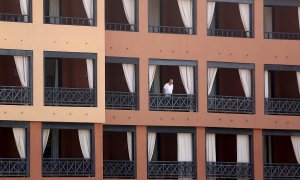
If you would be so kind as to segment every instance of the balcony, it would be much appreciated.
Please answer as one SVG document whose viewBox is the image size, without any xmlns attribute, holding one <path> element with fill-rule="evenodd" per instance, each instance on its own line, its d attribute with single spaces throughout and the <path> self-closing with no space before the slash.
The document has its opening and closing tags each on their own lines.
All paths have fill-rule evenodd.
<svg viewBox="0 0 300 180">
<path fill-rule="evenodd" d="M 172 178 L 170 179 L 177 178 L 195 178 L 196 176 L 196 167 L 194 163 L 192 162 L 182 162 L 174 161 L 176 162 L 170 161 L 151 161 L 149 162 L 148 163 L 148 177 L 149 179 L 153 179 L 158 178 L 158 179 L 162 178 L 167 179 Z"/>
<path fill-rule="evenodd" d="M 132 126 L 104 126 L 103 139 L 103 159 L 104 157 L 103 166 L 103 174 L 104 178 L 113 178 L 130 179 L 134 179 L 136 176 L 135 149 L 135 128 Z"/>
<path fill-rule="evenodd" d="M 210 178 L 222 178 L 226 179 L 230 178 L 234 179 L 237 177 L 242 178 L 253 179 L 252 172 L 253 172 L 252 165 L 253 164 L 247 163 L 227 162 L 208 162 L 206 163 L 207 177 Z"/>
<path fill-rule="evenodd" d="M 175 128 L 170 128 L 148 127 L 148 154 L 148 163 L 147 165 L 148 179 L 168 179 L 187 178 L 196 179 L 196 169 L 195 150 L 194 131 L 193 129 Z M 182 147 L 179 150 L 178 147 Z"/>
<path fill-rule="evenodd" d="M 300 98 L 299 89 L 297 81 L 298 76 L 294 69 L 289 70 L 285 68 L 286 69 L 280 70 L 275 68 L 280 68 L 280 66 L 275 66 L 274 65 L 275 69 L 267 70 L 265 72 L 265 114 L 274 115 L 300 115 Z M 285 67 L 292 67 L 290 66 L 282 66 Z"/>
<path fill-rule="evenodd" d="M 28 158 L 26 158 L 29 154 L 28 131 L 26 123 L 21 123 L 9 121 L 0 121 L 0 135 L 1 139 L 0 144 L 0 177 L 25 177 L 29 176 L 29 162 Z M 24 142 L 20 142 L 20 139 L 24 139 L 26 140 Z M 15 139 L 16 135 L 19 137 Z"/>
<path fill-rule="evenodd" d="M 158 60 L 150 60 L 149 69 L 149 111 L 166 111 L 195 112 L 198 110 L 197 95 L 195 92 L 197 92 L 197 83 L 196 79 L 197 71 L 197 64 L 193 61 Z"/>
<path fill-rule="evenodd" d="M 196 95 L 178 94 L 174 94 L 167 96 L 164 94 L 160 94 L 150 93 L 149 96 L 149 109 L 152 111 L 190 111 L 194 112 L 197 111 L 197 99 Z"/>
<path fill-rule="evenodd" d="M 300 166 L 297 161 L 296 155 L 297 151 L 297 139 L 299 136 L 299 132 L 295 131 L 280 131 L 266 130 L 263 132 L 264 154 L 264 179 L 300 179 Z M 283 156 L 282 153 L 290 155 L 288 156 Z"/>
<path fill-rule="evenodd" d="M 138 31 L 137 20 L 136 20 L 138 16 L 136 12 L 137 6 L 137 2 L 136 0 L 130 1 L 132 0 L 106 0 L 105 3 L 105 26 L 106 30 L 117 31 L 127 31 L 131 32 Z"/>
<path fill-rule="evenodd" d="M 277 3 L 275 2 L 265 0 L 264 13 L 264 23 L 265 39 L 275 39 L 296 40 L 300 40 L 300 31 L 299 27 L 298 10 L 298 6 L 299 6 L 297 1 L 282 1 Z"/>
<path fill-rule="evenodd" d="M 75 25 L 84 26 L 95 26 L 96 24 L 96 18 L 95 18 L 97 8 L 93 6 L 95 6 L 95 2 L 94 0 L 91 4 L 87 3 L 83 0 L 44 0 L 44 23 L 49 24 Z"/>
<path fill-rule="evenodd" d="M 44 95 L 44 104 L 47 106 L 54 106 L 87 107 L 94 107 L 97 103 L 96 98 L 97 100 L 96 89 L 94 88 L 96 83 L 95 76 L 96 78 L 95 60 L 91 59 L 75 58 L 61 58 L 45 57 L 45 67 L 44 76 L 45 80 Z"/>
<path fill-rule="evenodd" d="M 211 128 L 207 128 L 206 131 L 206 175 L 207 179 L 254 179 L 253 174 L 253 165 L 251 161 L 251 130 L 229 129 Z"/>
<path fill-rule="evenodd" d="M 106 69 L 105 76 L 105 89 L 106 87 L 105 97 L 106 109 L 134 110 L 138 109 L 138 59 L 133 58 L 113 57 L 106 57 L 106 61 L 105 65 Z"/>
<path fill-rule="evenodd" d="M 111 160 L 104 160 L 103 164 L 104 168 L 103 172 L 105 178 L 127 178 L 134 178 L 135 176 L 135 164 L 133 161 L 129 161 Z"/>
<path fill-rule="evenodd" d="M 96 103 L 95 89 L 75 88 L 67 88 L 45 87 L 44 92 L 45 90 L 45 105 L 48 106 L 76 106 L 85 107 L 94 106 Z"/>
<path fill-rule="evenodd" d="M 216 62 L 208 62 L 208 93 L 207 104 L 208 112 L 217 113 L 226 113 L 249 114 L 254 114 L 254 99 L 252 95 L 254 91 L 253 87 L 254 83 L 253 70 L 254 72 L 253 66 L 250 64 L 221 63 L 220 63 Z"/>
<path fill-rule="evenodd" d="M 84 176 L 84 177 L 89 176 L 93 176 L 93 164 L 94 164 L 92 159 L 76 158 L 43 158 L 43 172 L 43 176 L 51 177 L 52 176 L 56 177 L 73 176 L 79 177 Z"/>
<path fill-rule="evenodd" d="M 220 1 L 208 0 L 207 5 L 208 18 L 207 22 L 208 26 L 207 35 L 210 36 L 234 37 L 243 38 L 254 38 L 253 25 L 253 2 L 248 4 L 232 2 L 233 1 L 226 1 L 222 2 Z"/>
<path fill-rule="evenodd" d="M 43 177 L 90 177 L 94 176 L 94 158 L 93 149 L 94 147 L 92 139 L 93 133 L 92 125 L 86 124 L 74 124 L 70 123 L 66 124 L 60 123 L 44 123 L 42 132 L 43 134 L 43 141 L 42 146 L 43 152 L 42 165 L 42 169 Z"/>
<path fill-rule="evenodd" d="M 31 74 L 31 62 L 30 57 L 26 56 L 18 56 L 4 55 L 0 55 L 0 104 L 5 105 L 32 105 L 32 99 Z M 25 69 L 19 68 L 24 65 Z"/>
<path fill-rule="evenodd" d="M 0 0 L 1 7 L 0 8 L 0 21 L 13 22 L 24 22 L 26 23 L 31 22 L 31 0 L 25 2 L 20 4 L 20 1 L 18 0 Z"/>
<path fill-rule="evenodd" d="M 254 109 L 253 98 L 251 97 L 246 97 L 226 96 L 209 96 L 208 99 L 208 112 L 215 112 L 234 113 L 241 113 L 252 114 Z"/>
<path fill-rule="evenodd" d="M 196 23 L 195 18 L 196 14 L 195 9 L 195 0 L 184 1 L 162 0 L 149 0 L 148 18 L 149 16 L 148 32 L 153 33 L 159 33 L 182 34 L 191 34 L 189 35 L 195 34 L 195 25 Z"/>
</svg>

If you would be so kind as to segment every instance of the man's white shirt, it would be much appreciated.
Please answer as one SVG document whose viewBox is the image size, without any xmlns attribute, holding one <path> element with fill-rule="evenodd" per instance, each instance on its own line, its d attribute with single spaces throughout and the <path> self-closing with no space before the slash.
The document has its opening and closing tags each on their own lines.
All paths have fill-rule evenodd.
<svg viewBox="0 0 300 180">
<path fill-rule="evenodd" d="M 172 94 L 173 92 L 173 84 L 166 83 L 163 88 L 164 88 L 164 93 L 167 94 Z"/>
</svg>

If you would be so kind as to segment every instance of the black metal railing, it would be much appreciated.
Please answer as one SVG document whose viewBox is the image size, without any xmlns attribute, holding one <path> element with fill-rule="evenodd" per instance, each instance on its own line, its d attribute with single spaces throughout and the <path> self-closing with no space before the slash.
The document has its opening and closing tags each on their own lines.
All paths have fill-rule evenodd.
<svg viewBox="0 0 300 180">
<path fill-rule="evenodd" d="M 107 29 L 105 30 L 121 31 L 137 31 L 136 25 L 134 24 L 130 24 L 114 23 L 106 23 L 105 28 Z"/>
<path fill-rule="evenodd" d="M 0 104 L 7 105 L 31 105 L 32 103 L 32 94 L 31 87 L 27 87 L 11 86 L 0 86 Z"/>
<path fill-rule="evenodd" d="M 232 37 L 249 38 L 253 38 L 254 36 L 254 35 L 253 31 L 237 30 L 220 29 L 208 29 L 208 36 L 217 36 L 228 37 Z"/>
<path fill-rule="evenodd" d="M 162 33 L 179 34 L 194 34 L 193 29 L 193 28 L 182 27 L 166 26 L 148 26 L 148 32 L 153 33 Z"/>
<path fill-rule="evenodd" d="M 89 177 L 94 176 L 94 163 L 92 159 L 74 158 L 43 158 L 42 167 L 43 176 L 46 177 L 54 177 L 75 176 L 80 176 Z"/>
<path fill-rule="evenodd" d="M 29 172 L 28 169 L 28 164 L 26 159 L 14 158 L 0 158 L 0 176 L 3 177 L 24 177 L 28 176 Z"/>
<path fill-rule="evenodd" d="M 247 163 L 227 162 L 207 162 L 206 165 L 206 176 L 209 178 L 230 178 L 234 179 L 239 178 L 237 177 L 244 178 L 253 179 L 253 168 L 251 163 Z"/>
<path fill-rule="evenodd" d="M 208 96 L 208 112 L 212 112 L 231 113 L 242 113 L 249 114 L 253 113 L 254 107 L 254 101 L 252 97 L 247 97 L 227 96 L 221 96 L 217 95 L 213 96 L 212 95 Z"/>
<path fill-rule="evenodd" d="M 271 114 L 292 115 L 300 115 L 300 99 L 296 99 L 278 98 L 265 98 L 265 113 L 267 114 Z"/>
<path fill-rule="evenodd" d="M 44 89 L 45 97 L 44 95 L 45 100 L 44 101 L 46 106 L 96 106 L 96 100 L 95 89 L 77 88 L 63 88 L 47 87 Z"/>
<path fill-rule="evenodd" d="M 151 179 L 160 179 L 166 178 L 164 179 L 185 178 L 196 178 L 196 166 L 194 162 L 188 162 L 170 161 L 149 161 L 148 164 L 148 178 Z"/>
<path fill-rule="evenodd" d="M 54 24 L 71 25 L 88 26 L 94 26 L 95 24 L 95 19 L 84 18 L 70 17 L 57 17 L 49 16 L 45 16 L 45 23 L 48 24 Z"/>
<path fill-rule="evenodd" d="M 133 161 L 122 161 L 108 160 L 104 160 L 103 169 L 103 174 L 104 178 L 135 178 L 135 162 Z"/>
<path fill-rule="evenodd" d="M 300 165 L 298 164 L 278 164 L 266 163 L 268 164 L 264 164 L 264 179 L 300 179 Z"/>
<path fill-rule="evenodd" d="M 14 14 L 4 13 L 0 13 L 0 21 L 16 22 L 29 22 L 31 16 L 30 15 Z"/>
<path fill-rule="evenodd" d="M 264 33 L 265 35 L 265 39 L 278 39 L 293 40 L 300 40 L 300 33 L 296 33 L 280 32 L 266 32 Z"/>
<path fill-rule="evenodd" d="M 149 96 L 149 108 L 150 110 L 167 111 L 197 111 L 197 98 L 195 94 L 192 95 L 188 94 L 175 94 L 169 95 L 153 93 L 150 93 Z"/>
<path fill-rule="evenodd" d="M 137 109 L 138 106 L 137 105 L 138 100 L 137 99 L 137 95 L 136 93 L 124 92 L 118 92 L 106 91 L 105 96 L 105 104 L 107 109 Z"/>
</svg>

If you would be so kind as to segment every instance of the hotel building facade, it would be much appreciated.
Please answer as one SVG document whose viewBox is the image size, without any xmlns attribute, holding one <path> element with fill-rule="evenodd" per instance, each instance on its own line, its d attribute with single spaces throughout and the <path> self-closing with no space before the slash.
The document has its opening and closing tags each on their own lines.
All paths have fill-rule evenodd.
<svg viewBox="0 0 300 180">
<path fill-rule="evenodd" d="M 300 179 L 300 0 L 0 0 L 0 178 L 9 180 L 20 179 L 96 179 L 196 179 L 200 180 L 227 179 Z M 163 86 L 170 79 L 174 80 L 173 95 L 163 94 Z"/>
</svg>

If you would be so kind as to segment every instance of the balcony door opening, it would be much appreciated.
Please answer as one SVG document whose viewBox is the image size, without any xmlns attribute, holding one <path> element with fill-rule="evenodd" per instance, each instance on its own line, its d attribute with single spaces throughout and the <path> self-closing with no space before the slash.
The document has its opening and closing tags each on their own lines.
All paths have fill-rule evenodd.
<svg viewBox="0 0 300 180">
<path fill-rule="evenodd" d="M 226 68 L 209 68 L 208 71 L 209 76 L 215 74 L 215 78 L 214 76 L 209 77 L 208 88 L 208 112 L 233 113 L 253 113 L 253 99 L 252 74 L 252 70 L 248 69 Z"/>
<path fill-rule="evenodd" d="M 298 13 L 298 7 L 296 6 L 281 6 L 269 5 L 264 7 L 264 24 L 265 38 L 268 39 L 292 39 L 299 40 L 300 38 L 300 31 Z"/>
<path fill-rule="evenodd" d="M 106 30 L 127 31 L 137 31 L 136 22 L 136 14 L 135 10 L 136 6 L 136 1 L 134 0 L 105 0 L 105 16 Z"/>
<path fill-rule="evenodd" d="M 94 1 L 90 4 L 91 3 L 86 3 L 85 0 L 44 0 L 45 6 L 44 10 L 45 16 L 45 23 L 50 24 L 55 24 L 76 25 L 82 25 L 86 26 L 95 25 L 94 17 L 96 8 L 94 8 Z"/>
<path fill-rule="evenodd" d="M 0 155 L 0 160 L 3 159 L 11 159 L 11 160 L 15 159 L 19 159 L 20 157 L 20 155 L 18 151 L 18 148 L 15 141 L 14 136 L 13 129 L 11 128 L 7 128 L 1 127 L 0 130 L 0 138 L 1 136 L 0 145 L 0 150 L 1 148 Z M 1 174 L 1 169 L 0 172 Z"/>
<path fill-rule="evenodd" d="M 149 88 L 150 100 L 150 110 L 154 110 L 177 111 L 197 111 L 196 100 L 196 96 L 197 82 L 195 78 L 196 70 L 195 66 L 186 66 L 164 65 L 149 65 L 149 83 L 150 90 Z M 166 86 L 170 86 L 169 81 L 171 78 L 173 81 L 173 92 L 168 92 L 164 91 Z"/>
<path fill-rule="evenodd" d="M 138 90 L 138 64 L 132 64 L 112 63 L 106 62 L 105 65 L 106 70 L 105 71 L 105 81 L 106 103 L 106 108 L 111 109 L 133 109 L 133 110 L 138 108 L 137 94 Z"/>
<path fill-rule="evenodd" d="M 1 55 L 0 58 L 0 86 L 15 86 L 20 87 L 22 86 L 20 80 L 17 69 L 15 61 L 13 56 L 9 56 Z"/>
<path fill-rule="evenodd" d="M 32 97 L 31 88 L 31 76 L 30 57 L 26 56 L 18 56 L 4 55 L 0 55 L 0 104 L 11 105 L 31 105 L 31 95 Z"/>
<path fill-rule="evenodd" d="M 158 132 L 156 141 L 157 145 L 154 150 L 152 161 L 177 161 L 177 139 L 177 134 L 175 133 L 159 133 Z"/>
<path fill-rule="evenodd" d="M 45 58 L 45 76 L 44 74 L 45 81 L 45 101 L 46 105 L 50 105 L 58 106 L 56 105 L 67 106 L 95 106 L 95 72 L 94 61 L 91 59 L 60 58 L 59 58 Z"/>
<path fill-rule="evenodd" d="M 30 5 L 29 3 L 30 1 L 20 4 L 20 0 L 0 0 L 0 5 L 1 3 L 0 10 L 0 21 L 4 21 L 19 22 L 28 22 L 30 13 L 29 10 L 30 10 L 29 5 Z"/>
<path fill-rule="evenodd" d="M 107 178 L 134 178 L 135 176 L 135 151 L 134 140 L 135 140 L 133 132 L 104 131 L 103 134 L 103 144 L 104 173 L 104 177 Z M 114 167 L 118 167 L 119 168 L 114 168 Z"/>
<path fill-rule="evenodd" d="M 186 34 L 194 34 L 194 30 L 193 26 L 194 22 L 194 1 L 192 0 L 187 1 L 175 0 L 149 0 L 149 32 L 159 33 L 163 33 Z"/>
<path fill-rule="evenodd" d="M 242 37 L 244 38 L 246 37 L 248 38 L 253 37 L 252 16 L 253 16 L 252 11 L 252 4 L 241 4 L 237 3 L 219 2 L 207 2 L 210 3 L 215 3 L 212 7 L 209 3 L 208 9 L 208 13 L 209 11 L 212 16 L 208 23 L 208 35 L 213 36 L 238 37 Z"/>
<path fill-rule="evenodd" d="M 91 138 L 91 131 L 83 129 L 80 130 L 76 129 L 43 129 L 43 143 L 42 147 L 43 151 L 43 176 L 49 177 L 72 176 L 93 176 L 93 157 L 92 150 L 93 146 Z M 79 167 L 75 169 L 71 167 Z"/>
<path fill-rule="evenodd" d="M 270 75 L 269 81 L 270 89 L 269 88 L 270 94 L 270 98 L 275 98 L 294 99 L 300 99 L 300 90 L 298 89 L 297 76 L 296 72 L 294 71 L 269 71 L 269 75 Z"/>
<path fill-rule="evenodd" d="M 214 133 L 213 130 L 209 133 L 206 134 L 206 162 L 207 160 L 206 168 L 207 178 L 220 179 L 228 179 L 235 180 L 241 178 L 246 178 L 252 179 L 253 175 L 252 163 L 251 156 L 252 158 L 251 151 L 251 136 L 249 135 L 228 133 L 227 135 L 224 128 L 223 133 Z"/>
</svg>

